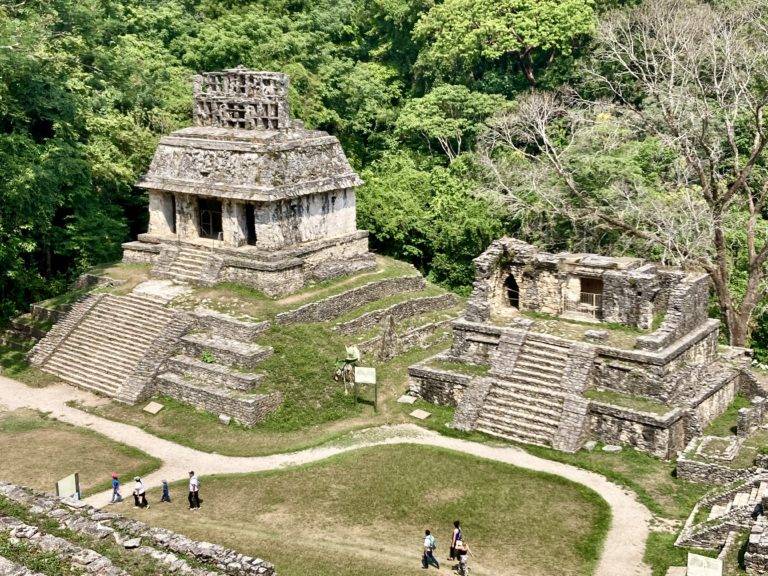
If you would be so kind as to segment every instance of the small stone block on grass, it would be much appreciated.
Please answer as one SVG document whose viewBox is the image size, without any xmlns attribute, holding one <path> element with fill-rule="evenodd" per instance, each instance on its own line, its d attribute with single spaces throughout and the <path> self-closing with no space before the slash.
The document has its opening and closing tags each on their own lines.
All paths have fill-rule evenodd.
<svg viewBox="0 0 768 576">
<path fill-rule="evenodd" d="M 722 560 L 715 558 L 711 558 L 695 554 L 689 553 L 688 558 L 687 576 L 722 576 L 723 572 L 723 565 Z"/>
<path fill-rule="evenodd" d="M 601 449 L 605 452 L 612 453 L 620 452 L 622 449 L 622 447 L 617 445 L 606 445 Z"/>
<path fill-rule="evenodd" d="M 595 449 L 597 445 L 597 441 L 592 440 L 585 443 L 583 447 L 584 447 L 584 449 L 590 452 L 591 452 Z"/>
<path fill-rule="evenodd" d="M 669 567 L 666 573 L 666 576 L 687 576 L 687 567 Z"/>
<path fill-rule="evenodd" d="M 401 396 L 397 399 L 398 404 L 399 403 L 408 404 L 412 404 L 416 402 L 417 398 L 415 396 L 411 396 L 411 395 L 406 394 Z"/>
<path fill-rule="evenodd" d="M 417 409 L 410 413 L 410 417 L 411 416 L 420 420 L 424 420 L 431 416 L 431 413 L 421 409 Z"/>
<path fill-rule="evenodd" d="M 219 422 L 224 425 L 229 425 L 231 421 L 231 417 L 227 415 L 223 414 L 219 414 Z"/>
<path fill-rule="evenodd" d="M 147 412 L 153 415 L 158 414 L 165 406 L 155 401 L 152 401 L 143 408 L 143 411 Z"/>
<path fill-rule="evenodd" d="M 134 538 L 126 540 L 123 543 L 124 548 L 128 549 L 132 549 L 139 548 L 141 544 L 141 539 L 139 536 L 138 538 Z"/>
</svg>

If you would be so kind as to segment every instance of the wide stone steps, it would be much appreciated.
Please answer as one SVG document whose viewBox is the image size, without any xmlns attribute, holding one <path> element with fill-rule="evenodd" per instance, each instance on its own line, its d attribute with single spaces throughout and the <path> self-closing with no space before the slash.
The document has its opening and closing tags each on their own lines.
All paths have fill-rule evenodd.
<svg viewBox="0 0 768 576">
<path fill-rule="evenodd" d="M 517 368 L 526 370 L 540 374 L 554 377 L 558 379 L 562 376 L 563 370 L 563 365 L 554 365 L 541 363 L 537 361 L 533 361 L 527 357 L 525 358 L 519 358 L 514 366 Z"/>
<path fill-rule="evenodd" d="M 153 342 L 166 328 L 173 317 L 172 313 L 156 300 L 130 295 L 121 297 L 106 294 L 80 321 L 41 366 L 43 370 L 54 374 L 66 381 L 99 393 L 115 396 L 135 371 Z"/>
<path fill-rule="evenodd" d="M 244 391 L 250 391 L 257 387 L 266 375 L 239 371 L 217 363 L 206 363 L 199 359 L 186 355 L 181 354 L 168 359 L 168 368 L 199 382 L 220 384 L 228 388 Z"/>
<path fill-rule="evenodd" d="M 550 436 L 527 430 L 521 427 L 514 430 L 504 428 L 500 428 L 491 423 L 486 423 L 482 418 L 478 420 L 475 429 L 481 432 L 507 440 L 514 442 L 532 444 L 544 446 L 550 446 L 552 440 Z"/>
<path fill-rule="evenodd" d="M 550 374 L 538 372 L 531 370 L 520 368 L 516 365 L 513 371 L 513 376 L 534 385 L 538 385 L 547 387 L 552 386 L 558 386 L 562 376 L 556 377 Z"/>
<path fill-rule="evenodd" d="M 535 398 L 524 398 L 505 390 L 493 389 L 486 400 L 486 405 L 504 407 L 513 410 L 523 410 L 532 412 L 546 418 L 560 418 L 562 411 L 562 402 L 547 399 Z"/>
<path fill-rule="evenodd" d="M 530 426 L 536 429 L 540 429 L 549 433 L 554 433 L 558 427 L 559 421 L 551 417 L 548 417 L 528 411 L 496 404 L 492 402 L 487 404 L 484 408 L 483 418 L 488 421 L 492 421 L 496 423 L 500 426 L 508 426 L 513 429 L 520 425 Z"/>
<path fill-rule="evenodd" d="M 229 366 L 239 366 L 245 368 L 252 368 L 257 364 L 272 355 L 274 349 L 255 344 L 218 336 L 214 336 L 207 333 L 190 333 L 181 338 L 183 353 L 188 356 L 200 358 L 206 353 L 210 353 L 217 363 Z"/>
<path fill-rule="evenodd" d="M 492 391 L 497 390 L 505 390 L 511 393 L 534 399 L 544 399 L 561 402 L 568 392 L 559 386 L 542 386 L 537 383 L 532 383 L 528 380 L 513 376 L 509 379 L 499 380 L 497 384 Z"/>
</svg>

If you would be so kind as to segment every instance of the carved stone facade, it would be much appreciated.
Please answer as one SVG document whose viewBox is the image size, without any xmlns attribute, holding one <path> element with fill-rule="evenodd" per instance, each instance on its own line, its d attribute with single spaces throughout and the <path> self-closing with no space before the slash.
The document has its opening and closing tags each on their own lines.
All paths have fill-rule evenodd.
<svg viewBox="0 0 768 576">
<path fill-rule="evenodd" d="M 453 323 L 453 346 L 443 360 L 490 367 L 487 376 L 471 377 L 430 368 L 428 360 L 410 369 L 410 392 L 435 403 L 457 405 L 454 426 L 465 430 L 474 429 L 509 439 L 551 446 L 569 451 L 577 450 L 589 435 L 607 443 L 625 443 L 664 458 L 673 458 L 703 427 L 726 409 L 739 389 L 746 390 L 747 350 L 718 349 L 719 321 L 707 318 L 709 283 L 706 274 L 673 269 L 634 258 L 614 258 L 590 254 L 546 253 L 520 240 L 502 237 L 475 260 L 476 280 L 464 316 Z M 645 404 L 655 407 L 653 413 L 636 408 Z"/>
<path fill-rule="evenodd" d="M 301 122 L 291 119 L 287 97 L 289 81 L 285 74 L 235 69 L 198 75 L 194 80 L 195 126 L 179 130 L 161 140 L 148 171 L 137 185 L 147 190 L 149 198 L 149 229 L 135 241 L 124 244 L 124 260 L 130 262 L 150 262 L 156 265 L 156 276 L 204 284 L 234 280 L 275 295 L 298 290 L 308 279 L 338 275 L 375 266 L 367 247 L 367 232 L 357 230 L 355 188 L 363 183 L 350 165 L 337 139 L 324 132 L 303 129 Z"/>
</svg>

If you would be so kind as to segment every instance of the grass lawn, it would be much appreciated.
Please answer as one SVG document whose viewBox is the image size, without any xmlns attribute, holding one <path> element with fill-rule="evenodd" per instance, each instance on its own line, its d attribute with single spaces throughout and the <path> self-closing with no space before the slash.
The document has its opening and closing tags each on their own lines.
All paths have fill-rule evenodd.
<svg viewBox="0 0 768 576">
<path fill-rule="evenodd" d="M 58 377 L 44 372 L 33 366 L 29 365 L 26 359 L 25 352 L 11 349 L 4 347 L 0 347 L 0 374 L 12 378 L 32 387 L 43 387 L 60 381 Z"/>
<path fill-rule="evenodd" d="M 363 449 L 304 467 L 259 474 L 202 478 L 201 493 L 204 501 L 202 510 L 193 516 L 186 508 L 184 483 L 173 486 L 174 504 L 138 511 L 124 504 L 119 510 L 199 539 L 217 542 L 274 561 L 281 576 L 356 576 L 362 574 L 380 576 L 420 575 L 419 559 L 423 529 L 432 528 L 438 540 L 438 559 L 445 559 L 452 520 L 461 518 L 466 537 L 475 552 L 473 573 L 480 575 L 591 575 L 609 524 L 609 508 L 595 492 L 560 478 L 430 447 L 401 445 Z"/>
<path fill-rule="evenodd" d="M 74 472 L 79 472 L 81 488 L 85 494 L 92 494 L 109 488 L 112 471 L 119 473 L 124 483 L 135 475 L 143 475 L 159 467 L 157 460 L 133 448 L 117 443 L 87 429 L 75 427 L 49 418 L 37 412 L 25 410 L 0 413 L 0 442 L 3 452 L 0 476 L 3 480 L 54 493 L 56 481 Z"/>
</svg>

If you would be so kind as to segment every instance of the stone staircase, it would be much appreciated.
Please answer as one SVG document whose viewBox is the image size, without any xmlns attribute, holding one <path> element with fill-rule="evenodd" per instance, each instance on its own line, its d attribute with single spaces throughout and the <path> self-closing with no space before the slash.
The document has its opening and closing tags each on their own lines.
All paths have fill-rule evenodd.
<svg viewBox="0 0 768 576">
<path fill-rule="evenodd" d="M 497 361 L 492 363 L 490 374 L 492 383 L 475 425 L 476 430 L 514 441 L 551 446 L 559 428 L 562 416 L 564 399 L 569 392 L 562 384 L 568 360 L 569 349 L 567 344 L 555 344 L 527 338 L 521 346 L 516 360 L 511 368 L 502 365 Z M 498 357 L 509 353 L 502 344 L 499 348 Z"/>
<path fill-rule="evenodd" d="M 696 504 L 675 543 L 676 546 L 708 548 L 717 548 L 723 545 L 729 532 L 749 529 L 754 521 L 754 517 L 758 504 L 762 504 L 768 495 L 768 476 L 763 472 L 746 481 L 721 492 L 706 496 Z M 706 510 L 710 508 L 705 520 L 699 510 Z"/>
<path fill-rule="evenodd" d="M 231 417 L 247 426 L 252 426 L 278 407 L 282 400 L 280 393 L 264 394 L 253 393 L 264 379 L 264 374 L 253 372 L 254 368 L 273 353 L 273 348 L 251 342 L 253 334 L 263 330 L 260 325 L 237 321 L 232 318 L 229 322 L 206 315 L 200 318 L 200 324 L 209 328 L 185 334 L 179 341 L 178 353 L 167 360 L 163 371 L 157 377 L 157 389 L 163 393 L 210 412 Z"/>
<path fill-rule="evenodd" d="M 209 285 L 215 282 L 222 264 L 221 259 L 207 250 L 188 246 L 177 247 L 165 247 L 151 271 L 153 277 L 169 279 L 196 284 Z"/>
<path fill-rule="evenodd" d="M 121 389 L 130 379 L 157 338 L 165 332 L 173 319 L 173 312 L 157 301 L 136 295 L 118 296 L 107 294 L 91 295 L 87 301 L 74 308 L 70 315 L 57 325 L 33 350 L 30 355 L 32 363 L 67 382 L 88 390 L 112 397 L 118 397 Z"/>
</svg>

